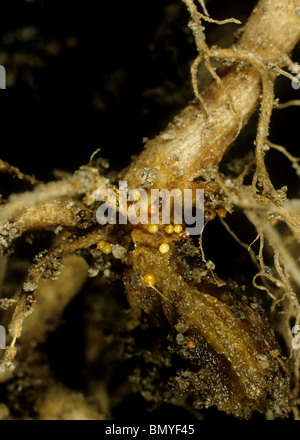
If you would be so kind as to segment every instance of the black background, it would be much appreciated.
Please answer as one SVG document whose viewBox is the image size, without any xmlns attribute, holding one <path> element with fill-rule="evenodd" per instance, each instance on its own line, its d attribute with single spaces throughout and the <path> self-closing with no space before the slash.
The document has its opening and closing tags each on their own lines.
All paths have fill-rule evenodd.
<svg viewBox="0 0 300 440">
<path fill-rule="evenodd" d="M 180 28 L 187 20 L 187 14 L 181 1 L 173 22 L 170 18 L 169 29 L 164 26 L 163 36 L 159 34 L 159 25 L 166 15 L 163 7 L 175 2 L 157 0 L 137 2 L 111 1 L 38 1 L 32 2 L 12 0 L 1 5 L 0 32 L 2 36 L 2 48 L 8 56 L 6 67 L 8 77 L 14 71 L 15 81 L 12 87 L 8 80 L 7 89 L 0 94 L 1 128 L 1 158 L 29 173 L 35 173 L 39 179 L 51 179 L 51 168 L 60 168 L 72 171 L 89 160 L 90 155 L 100 146 L 103 156 L 110 158 L 112 168 L 121 169 L 130 162 L 130 155 L 139 151 L 142 146 L 142 137 L 152 136 L 164 127 L 171 116 L 182 107 L 182 98 L 172 103 L 172 91 L 168 102 L 161 100 L 159 95 L 147 97 L 146 90 L 163 87 L 167 78 L 175 95 L 182 83 L 189 79 L 188 61 L 194 54 L 194 45 L 189 42 Z M 17 37 L 19 29 L 34 27 L 35 36 L 27 42 Z M 44 63 L 43 67 L 31 66 L 31 56 L 37 57 Z M 183 92 L 184 100 L 192 98 L 191 88 Z M 183 52 L 172 53 L 174 46 L 183 46 Z M 15 54 L 23 60 L 15 67 Z M 184 71 L 174 68 L 175 64 L 182 63 Z M 29 72 L 32 76 L 34 84 L 28 82 Z M 72 47 L 67 43 L 70 39 L 76 43 Z M 60 48 L 56 53 L 56 44 Z"/>
</svg>

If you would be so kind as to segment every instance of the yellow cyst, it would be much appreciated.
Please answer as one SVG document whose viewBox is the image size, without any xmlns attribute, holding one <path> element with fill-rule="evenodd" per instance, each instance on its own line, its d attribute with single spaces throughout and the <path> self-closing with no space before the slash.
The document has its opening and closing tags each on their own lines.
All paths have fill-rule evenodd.
<svg viewBox="0 0 300 440">
<path fill-rule="evenodd" d="M 227 213 L 225 209 L 223 208 L 219 208 L 217 211 L 217 213 L 220 218 L 224 218 L 226 217 L 226 213 Z"/>
<path fill-rule="evenodd" d="M 268 222 L 271 226 L 275 226 L 278 222 L 278 219 L 270 217 L 268 218 Z"/>
<path fill-rule="evenodd" d="M 149 233 L 152 233 L 153 234 L 157 232 L 158 230 L 158 225 L 154 224 L 150 224 L 147 229 Z"/>
<path fill-rule="evenodd" d="M 97 248 L 100 250 L 104 249 L 102 248 L 108 243 L 103 240 L 99 241 L 97 244 Z"/>
<path fill-rule="evenodd" d="M 216 216 L 216 212 L 215 211 L 211 211 L 210 213 L 209 220 L 213 220 Z"/>
<path fill-rule="evenodd" d="M 167 225 L 165 228 L 165 232 L 168 234 L 172 234 L 174 232 L 174 228 L 173 225 L 169 224 L 171 225 Z"/>
<path fill-rule="evenodd" d="M 149 214 L 156 214 L 158 210 L 158 209 L 157 205 L 153 204 L 152 204 L 148 206 L 148 210 Z"/>
<path fill-rule="evenodd" d="M 150 273 L 145 273 L 142 277 L 144 282 L 149 286 L 154 286 L 156 282 L 156 278 L 155 275 L 154 275 Z"/>
<path fill-rule="evenodd" d="M 139 201 L 140 199 L 140 192 L 138 190 L 134 190 L 132 194 L 132 197 L 134 201 Z"/>
<path fill-rule="evenodd" d="M 160 253 L 164 254 L 168 252 L 170 248 L 168 243 L 162 243 L 159 247 L 159 249 Z"/>
<path fill-rule="evenodd" d="M 102 252 L 106 254 L 110 254 L 112 251 L 112 245 L 110 243 L 106 243 L 101 250 L 102 250 Z"/>
<path fill-rule="evenodd" d="M 178 234 L 181 232 L 182 232 L 182 225 L 178 224 L 174 226 L 174 232 Z"/>
</svg>

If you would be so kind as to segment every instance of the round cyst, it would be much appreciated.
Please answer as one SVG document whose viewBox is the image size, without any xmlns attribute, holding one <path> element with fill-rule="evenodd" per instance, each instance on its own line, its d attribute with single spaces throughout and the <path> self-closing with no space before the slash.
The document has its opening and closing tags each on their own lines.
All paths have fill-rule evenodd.
<svg viewBox="0 0 300 440">
<path fill-rule="evenodd" d="M 158 230 L 158 225 L 154 224 L 150 224 L 147 229 L 149 233 L 152 233 L 153 234 L 157 232 Z"/>
<path fill-rule="evenodd" d="M 156 281 L 156 279 L 155 275 L 154 275 L 150 273 L 145 273 L 142 278 L 143 278 L 143 280 L 148 286 L 152 286 L 155 285 Z"/>
<path fill-rule="evenodd" d="M 174 232 L 178 234 L 181 232 L 182 232 L 182 225 L 178 224 L 174 226 Z"/>
<path fill-rule="evenodd" d="M 170 248 L 169 244 L 167 243 L 162 243 L 159 247 L 159 249 L 160 253 L 164 254 L 168 252 Z"/>
<path fill-rule="evenodd" d="M 165 228 L 165 232 L 168 234 L 172 234 L 174 232 L 174 228 L 173 225 L 169 224 L 171 225 L 167 225 Z"/>
</svg>

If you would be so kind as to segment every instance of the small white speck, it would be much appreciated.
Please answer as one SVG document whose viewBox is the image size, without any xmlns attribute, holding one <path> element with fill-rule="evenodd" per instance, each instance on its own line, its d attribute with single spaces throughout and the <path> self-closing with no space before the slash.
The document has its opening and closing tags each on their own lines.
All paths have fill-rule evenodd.
<svg viewBox="0 0 300 440">
<path fill-rule="evenodd" d="M 34 291 L 37 289 L 38 285 L 35 283 L 30 281 L 26 281 L 23 285 L 23 289 L 25 292 L 29 292 Z"/>
<path fill-rule="evenodd" d="M 89 268 L 88 273 L 89 277 L 96 277 L 99 273 L 99 269 L 95 268 Z"/>
<path fill-rule="evenodd" d="M 112 252 L 113 256 L 117 259 L 121 259 L 126 253 L 127 252 L 125 248 L 123 246 L 119 245 L 113 245 L 112 248 Z"/>
<path fill-rule="evenodd" d="M 105 269 L 103 272 L 103 274 L 105 277 L 109 277 L 111 272 L 109 269 Z"/>
<path fill-rule="evenodd" d="M 167 133 L 165 133 L 161 135 L 161 138 L 164 140 L 171 140 L 175 138 L 171 135 L 172 134 Z"/>
</svg>

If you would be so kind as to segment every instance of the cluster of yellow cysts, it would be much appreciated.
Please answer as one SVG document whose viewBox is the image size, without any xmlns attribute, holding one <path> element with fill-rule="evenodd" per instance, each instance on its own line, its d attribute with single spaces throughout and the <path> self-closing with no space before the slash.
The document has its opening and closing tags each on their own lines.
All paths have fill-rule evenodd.
<svg viewBox="0 0 300 440">
<path fill-rule="evenodd" d="M 142 277 L 142 279 L 148 287 L 153 287 L 156 283 L 156 278 L 154 274 L 150 273 L 145 273 Z M 177 224 L 173 225 L 170 224 L 165 227 L 165 231 L 167 234 L 171 234 L 174 232 L 179 234 L 183 231 L 182 225 Z M 159 245 L 159 253 L 164 254 L 169 253 L 170 247 L 169 243 L 164 242 Z M 151 224 L 147 227 L 147 231 L 151 234 L 154 234 L 158 232 L 159 228 L 158 224 Z M 148 206 L 148 213 L 153 215 L 157 213 L 158 209 L 157 204 L 152 204 Z M 135 201 L 139 201 L 140 195 L 137 190 L 136 195 L 132 195 Z"/>
<path fill-rule="evenodd" d="M 97 248 L 103 252 L 105 254 L 110 254 L 112 251 L 112 245 L 110 243 L 103 240 L 102 240 L 97 243 Z"/>
<path fill-rule="evenodd" d="M 182 232 L 183 228 L 182 229 L 182 225 L 178 224 L 174 225 L 174 226 L 170 224 L 165 227 L 165 232 L 168 234 L 172 234 L 174 232 L 178 234 Z"/>
<path fill-rule="evenodd" d="M 165 231 L 167 234 L 171 234 L 174 232 L 178 234 L 182 232 L 182 225 L 178 224 L 174 225 L 174 226 L 170 224 L 165 227 Z M 168 243 L 164 242 L 162 243 L 161 243 L 159 247 L 159 251 L 161 254 L 165 254 L 168 252 L 169 252 L 170 247 Z M 157 233 L 159 228 L 157 224 L 150 224 L 147 229 L 149 233 L 153 234 Z"/>
<path fill-rule="evenodd" d="M 214 220 L 217 215 L 218 215 L 218 217 L 222 219 L 226 217 L 227 212 L 224 208 L 220 208 L 215 211 L 213 210 L 210 212 L 208 220 Z"/>
<path fill-rule="evenodd" d="M 154 274 L 150 273 L 145 273 L 142 277 L 142 279 L 148 287 L 153 287 L 156 283 L 156 278 Z M 177 224 L 175 225 L 170 225 L 172 224 L 165 226 L 165 231 L 167 234 L 171 234 L 174 232 L 178 234 L 182 232 L 183 228 L 182 225 Z M 165 242 L 162 242 L 159 247 L 159 251 L 161 254 L 165 254 L 169 252 L 170 248 L 169 244 Z M 150 224 L 147 229 L 149 233 L 154 234 L 158 232 L 159 228 L 160 227 L 156 224 Z M 149 213 L 154 211 L 156 207 L 156 205 L 150 205 L 149 208 Z"/>
<path fill-rule="evenodd" d="M 174 232 L 178 234 L 182 232 L 183 228 L 182 229 L 182 225 L 178 224 L 173 226 L 173 225 L 170 224 L 165 227 L 165 231 L 167 234 L 171 234 Z M 159 229 L 157 224 L 150 224 L 147 229 L 149 233 L 151 233 L 153 234 L 158 232 L 158 228 Z"/>
</svg>

